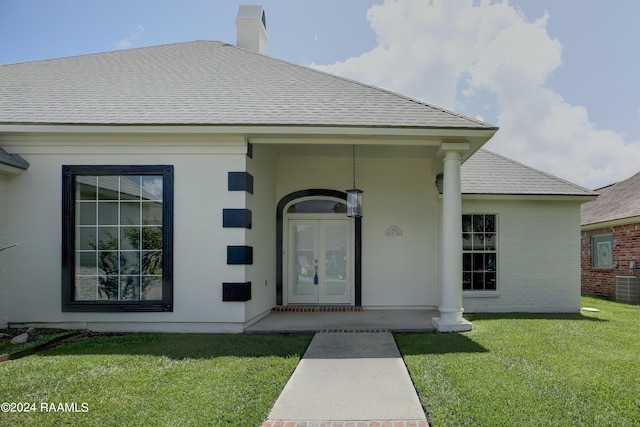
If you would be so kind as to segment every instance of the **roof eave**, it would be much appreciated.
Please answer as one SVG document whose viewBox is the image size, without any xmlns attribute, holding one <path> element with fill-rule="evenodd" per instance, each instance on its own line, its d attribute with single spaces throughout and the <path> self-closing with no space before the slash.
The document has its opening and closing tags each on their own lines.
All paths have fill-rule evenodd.
<svg viewBox="0 0 640 427">
<path fill-rule="evenodd" d="M 540 201 L 544 200 L 551 201 L 566 201 L 584 203 L 594 200 L 597 196 L 585 194 L 520 194 L 512 193 L 514 194 L 500 193 L 462 193 L 462 200 L 533 200 Z"/>
<path fill-rule="evenodd" d="M 444 141 L 445 140 L 475 140 L 488 141 L 498 129 L 494 127 L 480 128 L 452 127 L 403 127 L 381 126 L 357 126 L 289 124 L 196 124 L 85 124 L 17 123 L 0 124 L 0 133 L 21 134 L 48 133 L 93 134 L 152 134 L 156 133 L 167 134 L 197 134 L 242 135 L 251 140 L 252 143 L 300 143 L 300 136 L 316 139 L 342 137 L 384 139 L 389 138 L 419 139 Z"/>
<path fill-rule="evenodd" d="M 640 223 L 640 215 L 623 218 L 613 219 L 605 221 L 598 222 L 586 224 L 581 224 L 581 229 L 584 231 L 593 230 L 602 228 L 606 228 L 625 225 L 630 224 Z"/>
<path fill-rule="evenodd" d="M 0 173 L 16 175 L 18 175 L 24 172 L 28 167 L 17 166 L 15 165 L 9 164 L 2 162 L 0 162 Z"/>
</svg>

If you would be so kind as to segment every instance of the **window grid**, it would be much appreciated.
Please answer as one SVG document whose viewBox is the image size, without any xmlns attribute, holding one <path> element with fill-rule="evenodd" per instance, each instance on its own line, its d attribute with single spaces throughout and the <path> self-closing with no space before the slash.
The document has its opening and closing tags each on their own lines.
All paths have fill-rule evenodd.
<svg viewBox="0 0 640 427">
<path fill-rule="evenodd" d="M 160 297 L 145 298 L 144 287 L 154 282 L 161 283 L 162 277 L 161 265 L 162 259 L 162 247 L 149 249 L 144 248 L 144 231 L 153 229 L 162 232 L 162 225 L 145 224 L 143 207 L 147 203 L 162 204 L 162 199 L 157 197 L 148 197 L 153 194 L 144 191 L 144 180 L 148 177 L 138 176 L 95 176 L 95 183 L 95 199 L 76 197 L 78 212 L 84 212 L 83 204 L 95 204 L 94 210 L 95 224 L 83 224 L 81 217 L 76 223 L 76 231 L 81 237 L 83 230 L 93 230 L 93 249 L 76 249 L 76 283 L 86 285 L 94 280 L 95 292 L 93 297 L 83 298 L 80 294 L 78 300 L 128 300 L 161 299 Z M 123 225 L 122 204 L 137 205 L 138 221 L 134 224 Z M 137 228 L 138 249 L 123 249 L 123 233 Z M 100 194 L 108 187 L 107 180 L 117 178 L 117 198 L 101 198 Z M 123 198 L 123 180 L 132 181 L 132 177 L 139 183 L 137 187 L 138 194 L 131 194 L 130 189 L 126 191 L 135 198 Z M 100 209 L 114 203 L 116 210 L 116 220 L 104 219 Z M 93 267 L 82 267 L 82 259 L 94 254 Z M 104 232 L 110 238 L 115 240 L 104 245 L 100 235 Z M 133 271 L 129 270 L 125 271 L 131 255 L 133 255 Z M 153 268 L 144 268 L 146 259 L 153 263 Z M 105 267 L 111 263 L 116 265 L 111 265 L 113 271 L 105 271 Z M 115 235 L 109 233 L 108 229 L 112 230 Z M 162 178 L 160 175 L 151 178 Z M 101 181 L 105 181 L 104 187 Z M 106 213 L 110 209 L 104 209 Z M 115 290 L 115 294 L 110 294 Z"/>
<path fill-rule="evenodd" d="M 495 291 L 497 287 L 497 237 L 496 214 L 464 214 L 462 218 L 463 270 L 463 291 Z"/>
</svg>

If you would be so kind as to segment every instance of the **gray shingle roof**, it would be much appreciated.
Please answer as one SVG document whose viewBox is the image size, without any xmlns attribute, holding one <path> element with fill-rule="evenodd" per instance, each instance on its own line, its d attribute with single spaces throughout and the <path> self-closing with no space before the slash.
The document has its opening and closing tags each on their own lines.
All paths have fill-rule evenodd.
<svg viewBox="0 0 640 427">
<path fill-rule="evenodd" d="M 10 154 L 1 148 L 0 149 L 0 164 L 6 165 L 15 168 L 25 170 L 29 168 L 29 163 L 20 156 L 16 154 Z"/>
<path fill-rule="evenodd" d="M 640 216 L 640 173 L 637 174 L 623 181 L 603 188 L 595 191 L 599 194 L 597 199 L 581 206 L 581 224 L 585 225 Z"/>
<path fill-rule="evenodd" d="M 463 194 L 543 195 L 572 196 L 596 196 L 594 192 L 587 189 L 489 151 L 480 149 L 469 158 L 461 167 L 461 190 Z M 442 194 L 443 176 L 439 175 L 436 181 L 438 191 Z"/>
<path fill-rule="evenodd" d="M 491 125 L 384 90 L 272 58 L 220 42 L 199 41 L 0 66 L 0 123 L 79 124 L 196 124 L 217 125 L 293 125 L 497 129 Z"/>
</svg>

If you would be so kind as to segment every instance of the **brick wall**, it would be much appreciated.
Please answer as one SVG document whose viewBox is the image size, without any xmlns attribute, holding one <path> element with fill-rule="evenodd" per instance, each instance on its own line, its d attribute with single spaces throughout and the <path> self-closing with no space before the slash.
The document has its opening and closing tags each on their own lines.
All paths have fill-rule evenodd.
<svg viewBox="0 0 640 427">
<path fill-rule="evenodd" d="M 630 262 L 634 261 L 640 268 L 640 223 L 585 231 L 581 232 L 581 291 L 583 295 L 590 295 L 615 296 L 615 276 L 627 276 L 637 274 L 639 270 L 634 271 L 629 269 Z M 592 269 L 591 237 L 606 234 L 613 234 L 613 257 L 614 269 Z"/>
</svg>

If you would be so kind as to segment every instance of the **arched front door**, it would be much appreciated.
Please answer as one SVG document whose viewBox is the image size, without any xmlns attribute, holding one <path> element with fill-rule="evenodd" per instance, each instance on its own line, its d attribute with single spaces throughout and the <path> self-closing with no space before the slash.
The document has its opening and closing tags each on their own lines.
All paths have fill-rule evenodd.
<svg viewBox="0 0 640 427">
<path fill-rule="evenodd" d="M 323 192 L 326 194 L 309 194 L 313 189 L 285 197 L 279 205 L 278 219 L 279 247 L 278 304 L 327 304 L 360 305 L 358 289 L 360 274 L 356 267 L 356 259 L 360 254 L 355 244 L 359 239 L 359 221 L 346 217 L 346 203 L 341 192 Z"/>
</svg>

